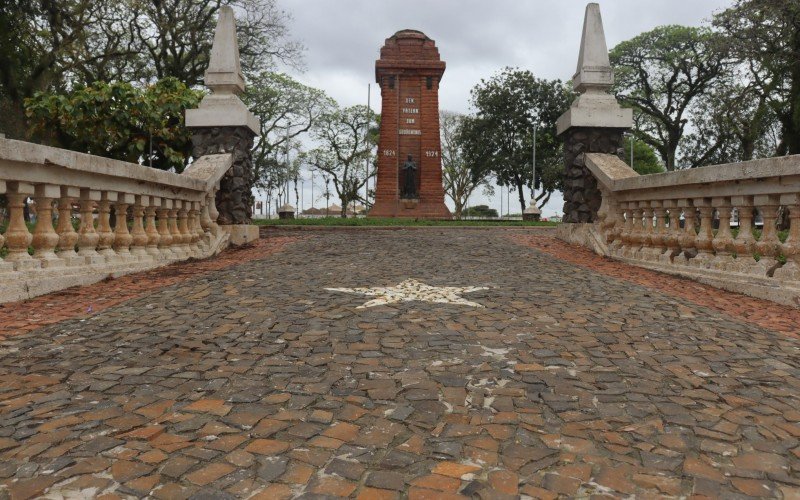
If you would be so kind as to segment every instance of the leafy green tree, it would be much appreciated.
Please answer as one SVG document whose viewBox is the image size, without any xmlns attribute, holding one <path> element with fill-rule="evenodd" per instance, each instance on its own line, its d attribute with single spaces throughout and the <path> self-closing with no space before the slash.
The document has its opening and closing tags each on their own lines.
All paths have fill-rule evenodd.
<svg viewBox="0 0 800 500">
<path fill-rule="evenodd" d="M 737 71 L 719 79 L 707 96 L 694 107 L 691 114 L 692 129 L 685 137 L 681 152 L 682 164 L 692 166 L 716 165 L 751 160 L 755 158 L 773 156 L 778 146 L 776 135 L 780 127 L 777 118 L 767 102 L 766 96 L 760 94 L 751 81 Z"/>
<path fill-rule="evenodd" d="M 257 73 L 279 62 L 298 67 L 302 66 L 302 47 L 288 36 L 289 15 L 277 7 L 277 0 L 124 0 L 117 2 L 90 0 L 4 0 L 0 5 L 0 111 L 0 130 L 15 138 L 24 138 L 24 100 L 39 92 L 62 92 L 76 85 L 89 85 L 97 81 L 133 81 L 146 84 L 172 76 L 189 85 L 201 84 L 207 63 L 219 9 L 226 4 L 236 9 L 243 67 L 247 73 Z"/>
<path fill-rule="evenodd" d="M 441 153 L 443 180 L 445 192 L 454 203 L 454 217 L 460 220 L 464 208 L 472 193 L 481 186 L 488 187 L 487 179 L 489 172 L 470 169 L 464 158 L 463 146 L 460 141 L 460 131 L 465 118 L 464 115 L 447 111 L 440 111 L 440 120 Z"/>
<path fill-rule="evenodd" d="M 342 208 L 341 217 L 345 219 L 347 207 L 354 201 L 365 201 L 361 194 L 367 178 L 372 176 L 373 172 L 368 172 L 367 158 L 372 155 L 375 145 L 374 134 L 370 133 L 370 124 L 376 120 L 366 106 L 360 105 L 344 108 L 335 108 L 323 114 L 312 128 L 312 135 L 319 146 L 303 155 L 303 162 L 326 175 L 332 180 L 334 188 L 341 201 Z"/>
<path fill-rule="evenodd" d="M 732 7 L 714 16 L 713 22 L 723 35 L 724 49 L 750 72 L 750 80 L 760 99 L 764 100 L 781 124 L 781 136 L 775 154 L 800 154 L 800 2 L 796 0 L 735 0 Z"/>
<path fill-rule="evenodd" d="M 278 62 L 296 67 L 302 67 L 302 45 L 291 39 L 288 28 L 291 17 L 278 7 L 277 0 L 170 0 L 144 1 L 128 0 L 124 18 L 131 26 L 129 32 L 135 47 L 141 51 L 140 68 L 150 78 L 162 78 L 173 76 L 191 85 L 200 84 L 207 65 L 219 10 L 226 5 L 233 7 L 237 15 L 237 29 L 243 71 L 248 74 L 258 73 L 275 67 Z"/>
<path fill-rule="evenodd" d="M 645 175 L 665 172 L 665 169 L 659 160 L 656 154 L 652 148 L 641 140 L 634 138 L 633 143 L 633 169 L 641 175 Z M 631 142 L 629 139 L 624 141 L 624 161 L 630 165 L 631 157 Z"/>
<path fill-rule="evenodd" d="M 256 186 L 270 192 L 283 186 L 288 176 L 292 179 L 297 173 L 294 167 L 287 168 L 285 159 L 287 150 L 299 153 L 300 137 L 310 131 L 312 127 L 321 116 L 335 108 L 335 102 L 322 91 L 302 84 L 282 73 L 263 72 L 253 76 L 249 81 L 244 100 L 249 108 L 260 120 L 261 129 L 253 151 L 253 163 Z"/>
<path fill-rule="evenodd" d="M 77 88 L 66 94 L 40 93 L 26 100 L 26 113 L 32 124 L 32 133 L 49 143 L 69 149 L 130 162 L 146 164 L 161 169 L 174 169 L 178 172 L 182 171 L 191 153 L 191 134 L 184 126 L 184 110 L 198 106 L 203 92 L 191 89 L 174 78 L 166 78 L 142 89 L 127 83 L 108 83 L 98 82 L 90 86 Z"/>
<path fill-rule="evenodd" d="M 708 93 L 725 68 L 726 60 L 723 51 L 719 50 L 717 38 L 709 29 L 671 25 L 658 27 L 619 44 L 610 53 L 611 61 L 615 68 L 615 87 L 617 96 L 623 104 L 634 109 L 636 125 L 635 135 L 657 151 L 668 171 L 677 169 L 677 152 L 689 121 L 691 106 Z"/>
<path fill-rule="evenodd" d="M 536 201 L 544 204 L 554 190 L 560 189 L 563 162 L 561 142 L 556 138 L 556 120 L 569 106 L 574 97 L 570 89 L 562 81 L 538 79 L 530 71 L 506 68 L 488 80 L 483 80 L 472 89 L 472 104 L 477 113 L 465 119 L 458 138 L 463 148 L 465 161 L 476 179 L 492 174 L 500 186 L 513 186 L 518 194 L 521 211 L 526 208 L 524 186 L 534 186 L 532 169 L 533 129 L 537 126 L 537 180 L 544 190 Z"/>
<path fill-rule="evenodd" d="M 486 205 L 477 205 L 465 208 L 463 212 L 464 216 L 472 217 L 499 218 L 497 210 L 489 207 Z"/>
</svg>

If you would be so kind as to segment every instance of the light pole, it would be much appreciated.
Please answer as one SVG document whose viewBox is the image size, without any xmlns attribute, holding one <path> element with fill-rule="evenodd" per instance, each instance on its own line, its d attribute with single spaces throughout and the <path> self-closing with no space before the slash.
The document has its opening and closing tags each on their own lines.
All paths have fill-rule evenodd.
<svg viewBox="0 0 800 500">
<path fill-rule="evenodd" d="M 503 186 L 499 185 L 500 197 L 500 205 L 499 216 L 502 221 L 503 218 L 503 206 L 504 208 L 503 201 Z"/>
<path fill-rule="evenodd" d="M 531 196 L 532 200 L 535 200 L 536 178 L 536 154 L 537 138 L 537 134 L 538 124 L 534 124 L 533 133 L 533 140 L 532 163 L 532 170 L 533 178 L 532 176 Z"/>
<path fill-rule="evenodd" d="M 630 163 L 631 169 L 634 169 L 634 137 L 633 133 L 631 133 L 630 142 L 630 150 L 631 148 L 630 155 Z"/>
<path fill-rule="evenodd" d="M 369 132 L 371 124 L 371 84 L 368 83 L 367 115 L 367 124 L 365 132 L 365 145 L 367 148 L 367 152 L 365 177 L 365 210 L 368 210 L 369 204 L 369 193 L 368 189 L 369 183 L 369 169 L 371 148 L 369 146 Z"/>
<path fill-rule="evenodd" d="M 285 160 L 286 171 L 285 194 L 285 204 L 288 204 L 290 199 L 289 196 L 289 188 L 290 182 L 289 175 L 290 171 L 289 160 L 289 131 L 292 123 L 288 122 L 286 130 L 286 137 Z"/>
</svg>

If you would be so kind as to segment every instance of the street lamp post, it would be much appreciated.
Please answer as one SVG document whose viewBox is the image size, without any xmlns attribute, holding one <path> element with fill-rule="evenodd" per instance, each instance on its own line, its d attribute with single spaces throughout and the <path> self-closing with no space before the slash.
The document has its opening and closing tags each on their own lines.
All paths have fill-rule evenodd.
<svg viewBox="0 0 800 500">
<path fill-rule="evenodd" d="M 532 200 L 535 200 L 536 178 L 536 154 L 537 138 L 537 134 L 538 124 L 534 124 L 533 135 L 533 140 L 532 163 L 532 176 L 531 196 Z"/>
</svg>

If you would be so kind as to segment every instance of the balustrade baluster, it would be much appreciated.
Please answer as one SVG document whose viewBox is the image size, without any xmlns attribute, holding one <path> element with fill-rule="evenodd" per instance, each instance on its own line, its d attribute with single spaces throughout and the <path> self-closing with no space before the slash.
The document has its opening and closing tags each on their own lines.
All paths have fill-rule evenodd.
<svg viewBox="0 0 800 500">
<path fill-rule="evenodd" d="M 628 202 L 628 214 L 630 219 L 630 223 L 628 235 L 628 243 L 623 250 L 622 256 L 625 258 L 634 258 L 636 254 L 640 249 L 642 223 L 641 212 L 638 207 L 638 202 Z"/>
<path fill-rule="evenodd" d="M 133 210 L 133 222 L 131 234 L 132 238 L 132 243 L 130 249 L 131 254 L 136 257 L 138 261 L 147 261 L 153 258 L 147 253 L 146 248 L 149 238 L 144 229 L 144 216 L 146 207 L 149 205 L 149 196 L 143 195 L 136 195 Z"/>
<path fill-rule="evenodd" d="M 101 195 L 101 199 L 98 205 L 98 224 L 97 231 L 99 238 L 97 249 L 99 254 L 105 257 L 106 262 L 116 264 L 122 260 L 113 249 L 115 234 L 112 230 L 110 223 L 110 215 L 112 203 L 117 201 L 119 193 L 107 191 L 103 191 Z"/>
<path fill-rule="evenodd" d="M 201 205 L 200 218 L 200 223 L 202 231 L 206 235 L 210 235 L 212 228 L 212 221 L 209 212 L 209 201 L 210 195 L 207 195 L 204 201 Z M 213 203 L 213 198 L 210 202 Z"/>
<path fill-rule="evenodd" d="M 21 182 L 9 182 L 6 196 L 8 204 L 9 220 L 5 235 L 6 244 L 8 249 L 7 262 L 13 262 L 15 270 L 25 270 L 39 268 L 39 261 L 32 258 L 28 252 L 28 248 L 32 241 L 33 236 L 28 229 L 25 222 L 24 211 L 26 199 L 34 193 L 34 185 Z"/>
<path fill-rule="evenodd" d="M 74 227 L 72 219 L 73 200 L 80 197 L 80 189 L 73 187 L 61 186 L 61 196 L 58 202 L 58 220 L 56 231 L 60 237 L 57 245 L 58 255 L 68 266 L 85 265 L 85 258 L 78 255 L 75 249 L 79 236 Z"/>
<path fill-rule="evenodd" d="M 651 201 L 650 203 L 654 217 L 654 226 L 650 238 L 651 248 L 652 246 L 650 260 L 656 261 L 660 261 L 665 249 L 665 221 L 666 211 L 663 207 L 663 201 Z"/>
<path fill-rule="evenodd" d="M 158 230 L 156 220 L 157 209 L 161 206 L 161 197 L 151 197 L 149 205 L 145 210 L 146 222 L 145 232 L 148 237 L 148 241 L 146 245 L 146 252 L 157 260 L 161 258 L 161 253 L 158 247 L 159 245 L 160 236 Z"/>
<path fill-rule="evenodd" d="M 631 209 L 632 203 L 624 202 L 619 204 L 623 212 L 624 220 L 622 230 L 620 237 L 621 241 L 621 245 L 617 253 L 622 256 L 629 254 L 633 245 L 632 238 L 634 227 L 632 210 Z"/>
<path fill-rule="evenodd" d="M 696 212 L 691 200 L 687 199 L 680 199 L 677 204 L 683 209 L 684 223 L 684 227 L 679 238 L 679 242 L 681 247 L 681 254 L 682 258 L 673 261 L 682 264 L 687 264 L 689 260 L 696 255 L 695 242 L 697 235 L 695 229 L 695 216 Z"/>
<path fill-rule="evenodd" d="M 644 201 L 639 201 L 639 208 L 641 209 L 642 221 L 641 243 L 642 247 L 637 254 L 637 258 L 649 261 L 652 256 L 652 240 L 651 240 L 653 233 L 653 213 L 650 207 L 650 202 Z"/>
<path fill-rule="evenodd" d="M 181 200 L 181 207 L 178 211 L 178 227 L 181 237 L 181 249 L 187 257 L 193 257 L 194 255 L 190 247 L 191 237 L 188 226 L 189 206 L 189 202 Z"/>
<path fill-rule="evenodd" d="M 679 239 L 681 234 L 680 227 L 680 218 L 681 210 L 678 205 L 677 200 L 663 200 L 663 207 L 668 210 L 669 220 L 668 227 L 663 236 L 663 244 L 666 250 L 661 256 L 660 259 L 663 263 L 670 264 L 674 261 L 674 258 L 680 254 L 681 250 Z"/>
<path fill-rule="evenodd" d="M 713 221 L 714 209 L 710 198 L 698 198 L 693 200 L 693 204 L 700 213 L 700 223 L 699 232 L 695 240 L 695 247 L 699 253 L 689 262 L 694 266 L 705 268 L 709 267 L 710 263 L 715 258 L 713 243 L 714 238 L 713 229 Z"/>
<path fill-rule="evenodd" d="M 78 232 L 78 255 L 84 257 L 86 263 L 91 265 L 101 264 L 106 261 L 96 250 L 100 237 L 95 228 L 94 213 L 94 209 L 96 202 L 100 201 L 101 197 L 100 191 L 84 188 L 80 190 L 80 226 Z"/>
<path fill-rule="evenodd" d="M 158 247 L 164 260 L 172 260 L 178 257 L 172 250 L 172 237 L 169 226 L 169 213 L 173 205 L 171 199 L 162 199 L 161 206 L 157 208 L 159 239 Z"/>
<path fill-rule="evenodd" d="M 776 227 L 779 205 L 779 198 L 774 195 L 759 195 L 754 197 L 754 202 L 762 217 L 763 225 L 761 236 L 755 245 L 756 250 L 764 257 L 776 258 L 780 252 L 781 243 L 778 237 Z"/>
<path fill-rule="evenodd" d="M 779 279 L 800 281 L 800 194 L 787 194 L 780 197 L 780 201 L 781 205 L 787 208 L 789 212 L 790 227 L 788 236 L 785 242 L 781 245 L 781 250 L 787 261 L 785 265 L 775 270 L 774 277 Z"/>
<path fill-rule="evenodd" d="M 609 252 L 616 255 L 624 245 L 623 236 L 625 232 L 626 222 L 625 214 L 626 210 L 624 203 L 615 203 L 610 207 L 614 214 L 614 225 L 609 229 L 610 237 Z"/>
<path fill-rule="evenodd" d="M 37 209 L 37 218 L 33 234 L 32 243 L 34 250 L 34 257 L 40 261 L 40 265 L 44 268 L 50 268 L 61 267 L 65 265 L 65 261 L 56 255 L 55 249 L 59 241 L 59 236 L 56 232 L 53 225 L 53 204 L 55 199 L 59 198 L 61 190 L 59 186 L 46 184 L 35 185 L 35 201 Z"/>
<path fill-rule="evenodd" d="M 203 233 L 200 224 L 200 202 L 191 202 L 189 214 L 189 228 L 191 236 L 191 245 L 193 253 L 197 256 L 203 256 L 205 253 L 205 245 L 203 244 L 202 237 Z"/>
<path fill-rule="evenodd" d="M 219 184 L 217 184 L 215 188 L 209 195 L 207 204 L 209 216 L 211 223 L 210 229 L 213 236 L 218 237 L 221 229 L 217 223 L 219 213 L 216 207 L 216 195 L 219 188 Z"/>
<path fill-rule="evenodd" d="M 133 241 L 133 238 L 128 229 L 127 220 L 128 207 L 135 202 L 135 197 L 133 194 L 119 193 L 114 207 L 115 211 L 115 223 L 114 232 L 115 236 L 113 245 L 118 257 L 123 261 L 130 261 L 135 260 L 130 251 L 130 247 Z"/>
<path fill-rule="evenodd" d="M 753 254 L 755 242 L 753 234 L 753 216 L 754 202 L 752 196 L 735 196 L 731 198 L 732 205 L 737 208 L 739 223 L 739 230 L 734 242 L 733 248 L 737 258 L 736 269 L 741 272 L 745 272 L 753 261 Z"/>
<path fill-rule="evenodd" d="M 182 237 L 178 225 L 178 214 L 181 204 L 180 200 L 173 200 L 173 208 L 169 210 L 169 229 L 172 236 L 172 244 L 171 248 L 175 255 L 179 260 L 183 260 L 187 258 L 187 256 L 182 247 Z"/>
<path fill-rule="evenodd" d="M 733 262 L 732 253 L 734 245 L 733 235 L 731 229 L 732 205 L 729 197 L 716 197 L 712 199 L 713 206 L 717 209 L 719 216 L 719 229 L 713 241 L 713 247 L 716 253 L 716 257 L 712 262 L 710 267 L 716 269 L 725 270 L 729 268 Z"/>
</svg>

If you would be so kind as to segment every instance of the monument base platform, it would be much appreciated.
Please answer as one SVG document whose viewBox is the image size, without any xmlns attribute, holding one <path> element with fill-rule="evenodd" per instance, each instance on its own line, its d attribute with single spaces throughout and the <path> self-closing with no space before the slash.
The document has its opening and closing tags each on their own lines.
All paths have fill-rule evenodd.
<svg viewBox="0 0 800 500">
<path fill-rule="evenodd" d="M 452 214 L 443 202 L 429 202 L 413 200 L 397 200 L 393 201 L 376 201 L 369 212 L 368 217 L 373 218 L 404 218 L 427 219 L 452 219 Z"/>
<path fill-rule="evenodd" d="M 235 224 L 237 225 L 220 225 L 220 227 L 230 235 L 230 244 L 234 246 L 240 246 L 249 244 L 259 239 L 259 227 L 255 225 Z"/>
</svg>

